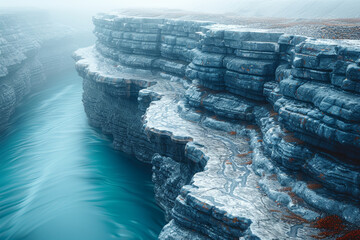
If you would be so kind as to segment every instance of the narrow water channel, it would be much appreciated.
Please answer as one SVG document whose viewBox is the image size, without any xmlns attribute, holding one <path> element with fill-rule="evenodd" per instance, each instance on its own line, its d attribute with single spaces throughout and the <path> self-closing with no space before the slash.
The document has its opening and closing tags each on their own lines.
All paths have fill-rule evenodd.
<svg viewBox="0 0 360 240">
<path fill-rule="evenodd" d="M 111 140 L 96 129 L 89 127 L 82 105 L 82 84 L 74 69 L 57 76 L 52 77 L 44 88 L 27 97 L 17 109 L 10 126 L 0 137 L 0 239 L 53 240 L 75 240 L 140 239 L 156 239 L 162 227 L 165 223 L 162 210 L 155 203 L 151 178 L 151 167 L 140 162 L 132 157 L 113 150 L 111 146 Z"/>
</svg>

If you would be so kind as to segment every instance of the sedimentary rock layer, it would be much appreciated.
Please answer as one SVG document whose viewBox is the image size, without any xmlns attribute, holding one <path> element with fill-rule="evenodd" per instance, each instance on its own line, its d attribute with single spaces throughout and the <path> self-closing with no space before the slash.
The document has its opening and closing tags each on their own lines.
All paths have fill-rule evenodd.
<svg viewBox="0 0 360 240">
<path fill-rule="evenodd" d="M 348 225 L 347 231 L 360 223 L 360 207 L 358 201 L 360 191 L 359 144 L 359 122 L 360 100 L 357 85 L 360 76 L 359 71 L 360 41 L 335 41 L 310 39 L 303 36 L 293 36 L 262 30 L 223 25 L 207 22 L 104 14 L 94 17 L 96 46 L 78 50 L 74 55 L 78 72 L 84 79 L 84 105 L 91 124 L 114 136 L 114 146 L 152 164 L 156 199 L 166 212 L 169 222 L 160 234 L 160 239 L 308 239 L 320 233 L 311 222 L 326 215 L 339 215 Z"/>
</svg>

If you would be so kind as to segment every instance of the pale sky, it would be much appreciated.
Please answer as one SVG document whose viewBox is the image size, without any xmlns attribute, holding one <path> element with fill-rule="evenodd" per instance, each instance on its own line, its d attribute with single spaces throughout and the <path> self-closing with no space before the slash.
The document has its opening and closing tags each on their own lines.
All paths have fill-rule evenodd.
<svg viewBox="0 0 360 240">
<path fill-rule="evenodd" d="M 101 12 L 124 8 L 165 8 L 178 9 L 216 13 L 224 13 L 231 12 L 245 16 L 263 16 L 276 17 L 307 18 L 347 18 L 360 17 L 360 0 L 0 0 L 0 9 L 8 7 L 37 8 L 55 10 L 72 10 L 91 13 L 94 12 Z"/>
<path fill-rule="evenodd" d="M 82 9 L 84 8 L 90 10 L 107 10 L 117 8 L 136 8 L 140 7 L 145 8 L 172 8 L 190 10 L 197 10 L 195 11 L 204 10 L 210 12 L 221 12 L 231 10 L 231 6 L 241 2 L 244 0 L 225 0 L 225 5 L 223 0 L 154 0 L 0 0 L 0 7 L 32 7 L 50 9 Z"/>
</svg>

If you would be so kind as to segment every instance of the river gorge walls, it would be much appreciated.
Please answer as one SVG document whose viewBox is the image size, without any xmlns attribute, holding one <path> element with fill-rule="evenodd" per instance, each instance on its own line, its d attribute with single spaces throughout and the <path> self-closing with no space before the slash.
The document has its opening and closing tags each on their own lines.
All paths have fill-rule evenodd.
<svg viewBox="0 0 360 240">
<path fill-rule="evenodd" d="M 0 130 L 5 129 L 11 116 L 14 112 L 16 107 L 27 94 L 35 88 L 45 83 L 47 77 L 73 67 L 71 64 L 71 55 L 74 50 L 80 46 L 82 46 L 75 42 L 81 39 L 75 30 L 69 27 L 52 22 L 49 16 L 44 12 L 13 12 L 0 14 Z"/>
<path fill-rule="evenodd" d="M 360 222 L 360 155 L 360 41 L 315 39 L 258 29 L 248 29 L 240 26 L 222 25 L 205 21 L 126 16 L 114 14 L 101 14 L 93 18 L 97 40 L 95 45 L 75 52 L 76 68 L 83 81 L 83 100 L 85 110 L 91 125 L 102 129 L 104 133 L 112 135 L 115 148 L 134 155 L 141 160 L 152 164 L 156 200 L 165 211 L 168 222 L 160 234 L 159 239 L 307 239 L 323 237 L 332 239 L 354 233 Z M 320 224 L 325 221 L 333 223 L 339 221 L 342 226 L 331 231 Z"/>
</svg>

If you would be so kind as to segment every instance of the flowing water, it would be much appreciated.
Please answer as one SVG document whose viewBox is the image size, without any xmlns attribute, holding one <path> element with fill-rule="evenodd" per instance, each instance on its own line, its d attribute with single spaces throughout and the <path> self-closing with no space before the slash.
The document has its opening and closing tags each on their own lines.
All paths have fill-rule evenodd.
<svg viewBox="0 0 360 240">
<path fill-rule="evenodd" d="M 89 127 L 83 108 L 81 99 L 82 91 L 82 84 L 74 69 L 52 78 L 47 86 L 26 98 L 17 109 L 10 126 L 0 137 L 0 239 L 53 240 L 81 240 L 134 239 L 156 239 L 162 227 L 165 223 L 162 210 L 155 203 L 151 178 L 151 167 L 140 162 L 132 157 L 113 150 L 111 146 L 111 139 L 104 136 L 96 129 Z"/>
</svg>

